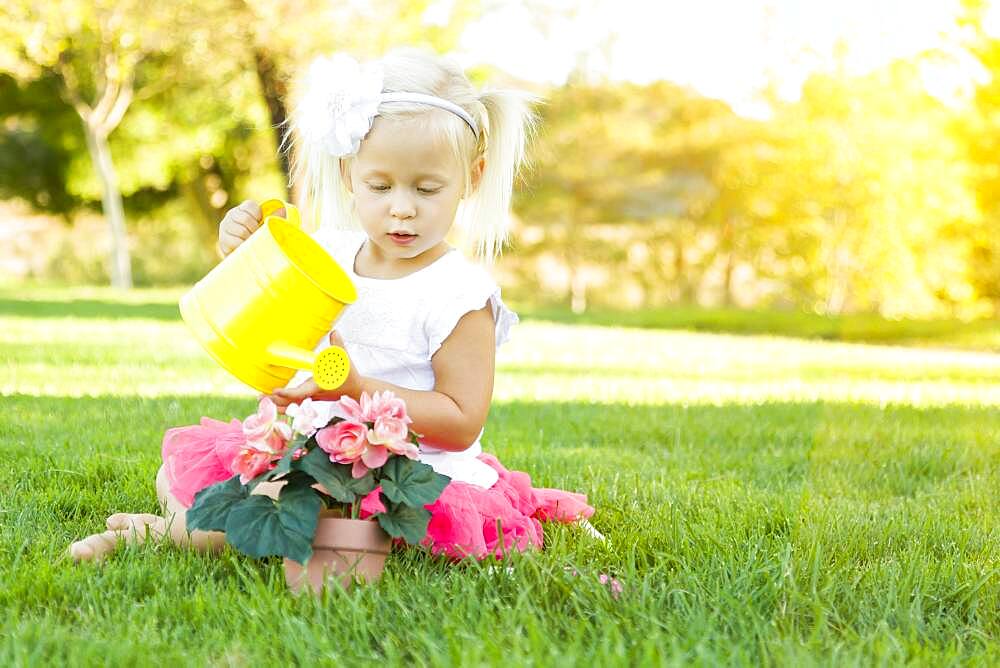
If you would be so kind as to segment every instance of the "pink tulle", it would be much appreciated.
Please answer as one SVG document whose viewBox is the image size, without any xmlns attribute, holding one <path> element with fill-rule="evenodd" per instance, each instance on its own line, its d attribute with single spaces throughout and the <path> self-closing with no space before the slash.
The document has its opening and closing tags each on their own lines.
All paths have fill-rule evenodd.
<svg viewBox="0 0 1000 668">
<path fill-rule="evenodd" d="M 557 521 L 567 523 L 590 517 L 594 512 L 585 495 L 552 488 L 533 488 L 528 473 L 507 470 L 492 454 L 482 453 L 479 459 L 496 470 L 499 480 L 489 489 L 457 481 L 449 483 L 436 501 L 425 507 L 432 513 L 427 534 L 422 544 L 436 554 L 443 554 L 453 559 L 499 557 L 514 550 L 521 551 L 543 547 L 542 521 Z M 205 487 L 233 477 L 229 464 L 245 443 L 240 421 L 235 419 L 229 424 L 203 417 L 200 425 L 170 429 L 164 436 L 162 453 L 170 490 L 181 503 L 190 508 L 196 493 Z M 361 502 L 362 518 L 384 510 L 376 489 Z"/>
<path fill-rule="evenodd" d="M 234 475 L 230 465 L 246 442 L 241 421 L 235 418 L 229 423 L 203 417 L 199 425 L 171 428 L 165 432 L 162 444 L 162 457 L 170 491 L 184 506 L 189 507 L 193 504 L 195 494 L 205 487 L 230 478 Z"/>
<path fill-rule="evenodd" d="M 585 495 L 552 488 L 533 488 L 528 473 L 507 470 L 494 455 L 483 453 L 478 458 L 499 473 L 499 480 L 489 489 L 457 481 L 449 483 L 437 500 L 425 507 L 432 513 L 427 534 L 422 544 L 434 553 L 458 559 L 470 556 L 480 559 L 492 556 L 501 557 L 506 553 L 543 547 L 543 533 L 541 521 L 550 520 L 568 523 L 592 516 L 595 509 L 588 504 Z M 362 518 L 384 510 L 376 490 L 362 501 Z"/>
</svg>

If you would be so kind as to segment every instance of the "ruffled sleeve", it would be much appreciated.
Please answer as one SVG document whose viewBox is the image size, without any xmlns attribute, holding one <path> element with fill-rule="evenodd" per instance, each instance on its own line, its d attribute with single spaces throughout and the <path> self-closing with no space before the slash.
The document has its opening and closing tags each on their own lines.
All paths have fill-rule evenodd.
<svg viewBox="0 0 1000 668">
<path fill-rule="evenodd" d="M 429 313 L 425 326 L 425 331 L 428 341 L 428 358 L 432 357 L 452 332 L 460 319 L 467 313 L 481 308 L 489 302 L 495 322 L 496 343 L 498 347 L 509 339 L 511 329 L 519 320 L 517 315 L 502 301 L 500 288 L 488 273 L 480 267 L 462 262 L 464 269 L 459 276 L 451 276 L 447 284 L 440 285 L 440 289 L 434 297 L 434 303 Z"/>
</svg>

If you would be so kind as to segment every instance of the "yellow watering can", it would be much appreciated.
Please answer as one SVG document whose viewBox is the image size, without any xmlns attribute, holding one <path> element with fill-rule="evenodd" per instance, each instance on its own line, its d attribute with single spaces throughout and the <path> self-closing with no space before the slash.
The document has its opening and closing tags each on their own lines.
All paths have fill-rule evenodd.
<svg viewBox="0 0 1000 668">
<path fill-rule="evenodd" d="M 332 346 L 315 355 L 314 348 L 329 331 L 345 306 L 355 301 L 357 292 L 349 277 L 321 246 L 302 230 L 299 212 L 295 207 L 280 200 L 269 200 L 261 203 L 264 224 L 180 299 L 181 315 L 199 342 L 216 361 L 240 380 L 260 392 L 268 393 L 287 384 L 297 369 L 310 371 L 320 388 L 334 389 L 343 383 L 349 372 L 349 359 L 343 348 Z M 281 207 L 286 211 L 286 219 L 274 215 Z"/>
</svg>

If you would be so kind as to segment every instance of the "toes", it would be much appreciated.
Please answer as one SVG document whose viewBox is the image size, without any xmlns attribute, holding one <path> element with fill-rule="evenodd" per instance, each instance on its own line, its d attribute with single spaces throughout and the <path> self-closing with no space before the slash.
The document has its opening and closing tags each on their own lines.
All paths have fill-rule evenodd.
<svg viewBox="0 0 1000 668">
<path fill-rule="evenodd" d="M 163 519 L 160 515 L 146 513 L 142 514 L 133 514 L 128 516 L 128 524 L 122 528 L 133 529 L 142 533 L 147 526 L 154 530 L 162 523 Z"/>
<path fill-rule="evenodd" d="M 143 514 L 117 513 L 108 517 L 106 523 L 108 529 L 117 531 L 134 529 L 138 531 L 148 525 L 155 525 L 164 519 L 157 515 L 147 513 Z"/>
<path fill-rule="evenodd" d="M 71 557 L 76 561 L 101 560 L 113 551 L 117 545 L 118 535 L 115 531 L 108 531 L 103 533 L 91 535 L 84 539 L 76 542 L 71 545 L 69 551 Z"/>
<path fill-rule="evenodd" d="M 78 541 L 71 544 L 68 551 L 71 558 L 76 562 L 92 560 L 93 558 L 93 550 L 87 545 L 85 541 Z"/>
<path fill-rule="evenodd" d="M 143 544 L 148 536 L 157 540 L 162 539 L 167 532 L 166 520 L 160 516 L 152 514 L 115 513 L 106 519 L 108 530 L 102 533 L 94 534 L 71 544 L 68 550 L 69 556 L 75 561 L 99 561 L 115 551 L 121 539 L 130 544 Z"/>
</svg>

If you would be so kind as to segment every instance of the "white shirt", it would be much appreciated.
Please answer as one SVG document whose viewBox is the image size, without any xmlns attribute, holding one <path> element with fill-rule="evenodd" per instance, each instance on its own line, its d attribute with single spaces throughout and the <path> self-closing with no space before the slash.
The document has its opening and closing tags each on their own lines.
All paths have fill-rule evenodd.
<svg viewBox="0 0 1000 668">
<path fill-rule="evenodd" d="M 366 238 L 365 233 L 324 228 L 313 235 L 348 275 L 357 289 L 357 300 L 343 310 L 335 325 L 354 366 L 360 374 L 414 390 L 432 390 L 436 383 L 431 358 L 464 315 L 489 303 L 496 323 L 496 346 L 509 339 L 509 330 L 519 319 L 501 300 L 499 287 L 485 269 L 467 260 L 457 250 L 451 250 L 430 265 L 401 278 L 381 279 L 359 276 L 353 271 L 356 256 Z M 452 479 L 489 488 L 499 479 L 496 471 L 476 458 L 481 452 L 480 435 L 474 443 L 461 452 L 445 451 L 421 444 L 419 460 Z M 308 372 L 299 371 L 287 385 L 294 386 L 309 378 Z M 317 352 L 329 346 L 328 337 L 324 337 L 316 348 Z"/>
</svg>

